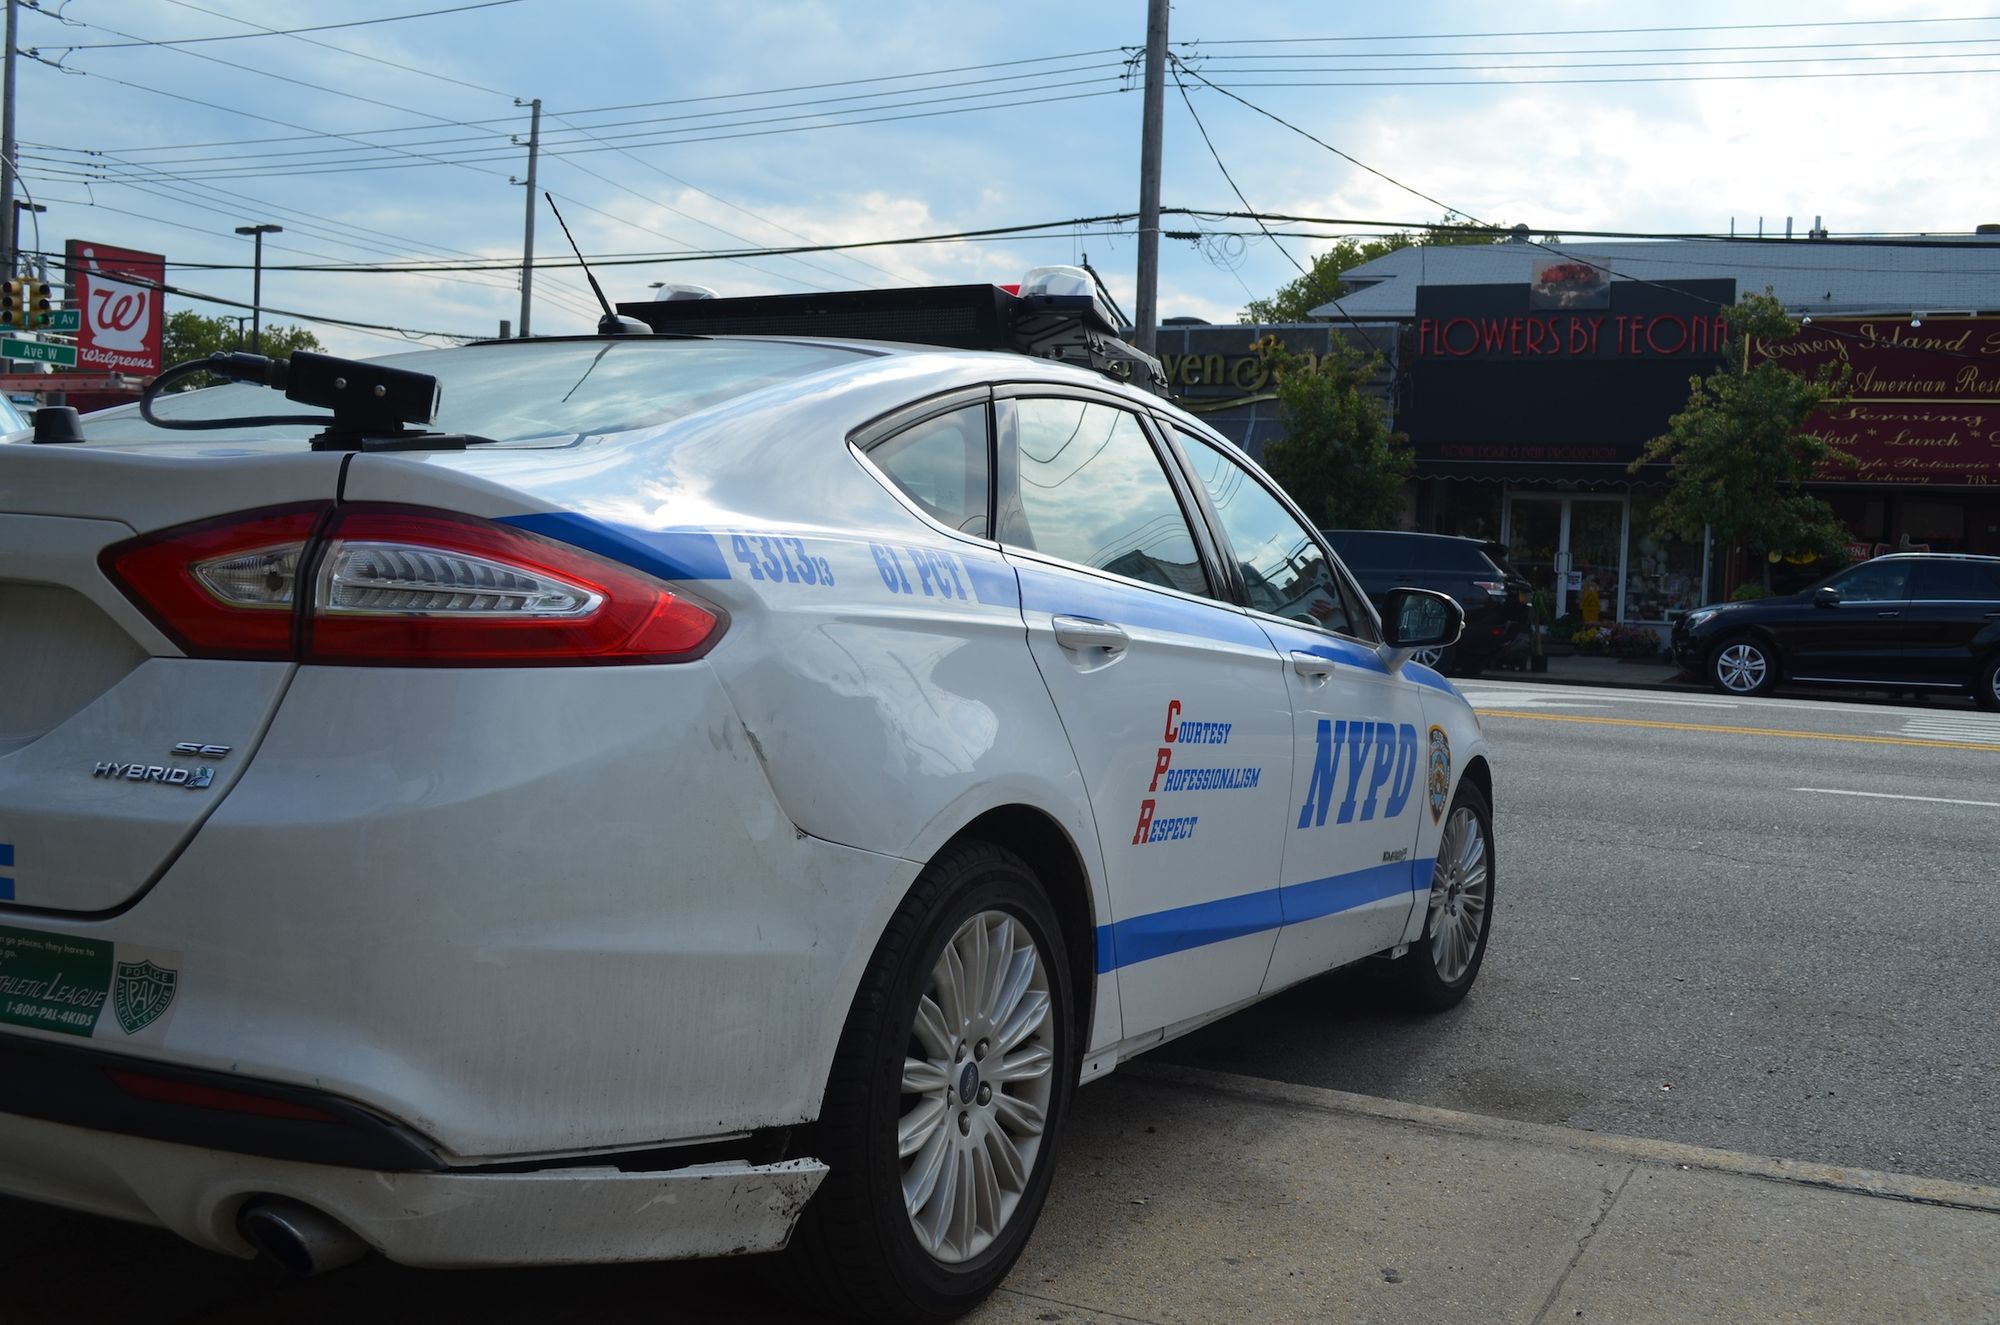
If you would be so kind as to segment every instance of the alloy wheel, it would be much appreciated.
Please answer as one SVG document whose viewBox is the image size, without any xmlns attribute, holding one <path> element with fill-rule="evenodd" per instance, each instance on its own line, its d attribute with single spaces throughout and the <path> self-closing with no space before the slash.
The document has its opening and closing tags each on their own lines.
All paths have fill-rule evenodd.
<svg viewBox="0 0 2000 1325">
<path fill-rule="evenodd" d="M 1726 646 L 1717 654 L 1714 667 L 1716 679 L 1723 688 L 1733 693 L 1750 694 L 1764 686 L 1769 670 L 1769 665 L 1764 653 L 1753 644 L 1741 641 Z"/>
<path fill-rule="evenodd" d="M 897 1126 L 904 1202 L 919 1243 L 939 1262 L 962 1263 L 987 1250 L 1012 1218 L 1041 1151 L 1055 1081 L 1050 982 L 1044 961 L 1025 925 L 1005 911 L 984 911 L 965 920 L 939 954 L 917 1007 L 902 1072 L 902 1113 Z"/>
<path fill-rule="evenodd" d="M 1455 806 L 1446 824 L 1432 878 L 1428 912 L 1432 962 L 1440 980 L 1449 985 L 1463 978 L 1475 957 L 1486 921 L 1489 897 L 1489 855 L 1482 821 L 1469 806 Z"/>
</svg>

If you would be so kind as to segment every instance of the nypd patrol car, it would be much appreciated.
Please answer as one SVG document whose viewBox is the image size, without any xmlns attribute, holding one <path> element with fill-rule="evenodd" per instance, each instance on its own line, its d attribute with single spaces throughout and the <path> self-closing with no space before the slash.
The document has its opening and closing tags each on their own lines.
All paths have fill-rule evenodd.
<svg viewBox="0 0 2000 1325">
<path fill-rule="evenodd" d="M 1409 652 L 1456 636 L 1457 606 L 1436 593 L 1397 592 L 1379 618 L 1305 517 L 1259 469 L 1190 414 L 1090 366 L 1120 355 L 1098 318 L 1058 297 L 965 286 L 897 342 L 877 292 L 860 311 L 725 300 L 641 334 L 488 343 L 371 362 L 225 355 L 209 368 L 243 382 L 154 399 L 0 447 L 0 1192 L 168 1228 L 211 1250 L 319 1271 L 368 1252 L 424 1267 L 634 1261 L 778 1251 L 821 1301 L 871 1319 L 943 1319 L 971 1307 L 1008 1272 L 1045 1201 L 1074 1089 L 1156 1044 L 1330 968 L 1366 960 L 1424 1009 L 1456 1004 L 1479 973 L 1493 907 L 1492 772 L 1469 706 Z"/>
</svg>

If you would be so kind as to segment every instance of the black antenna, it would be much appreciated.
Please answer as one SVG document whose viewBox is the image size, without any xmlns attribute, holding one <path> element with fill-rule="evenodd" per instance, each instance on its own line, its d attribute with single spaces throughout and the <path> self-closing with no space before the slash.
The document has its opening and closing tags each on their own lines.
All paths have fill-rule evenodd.
<svg viewBox="0 0 2000 1325">
<path fill-rule="evenodd" d="M 591 272 L 551 195 L 545 190 L 544 196 L 570 244 L 603 311 L 597 330 L 599 335 L 651 334 L 651 328 L 639 320 L 617 314 L 607 300 L 594 276 Z"/>
</svg>

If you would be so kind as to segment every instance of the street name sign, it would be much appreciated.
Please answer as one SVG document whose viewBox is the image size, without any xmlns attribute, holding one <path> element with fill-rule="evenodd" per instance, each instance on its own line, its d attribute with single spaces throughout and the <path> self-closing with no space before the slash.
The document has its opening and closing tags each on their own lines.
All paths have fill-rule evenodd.
<svg viewBox="0 0 2000 1325">
<path fill-rule="evenodd" d="M 0 339 L 0 358 L 33 362 L 44 362 L 62 366 L 74 367 L 77 363 L 77 351 L 74 346 L 21 340 L 12 338 Z"/>
</svg>

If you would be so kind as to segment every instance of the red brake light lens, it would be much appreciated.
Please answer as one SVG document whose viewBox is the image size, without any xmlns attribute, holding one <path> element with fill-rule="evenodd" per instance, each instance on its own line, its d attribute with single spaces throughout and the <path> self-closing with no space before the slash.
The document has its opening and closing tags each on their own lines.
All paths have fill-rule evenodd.
<svg viewBox="0 0 2000 1325">
<path fill-rule="evenodd" d="M 408 507 L 342 506 L 327 532 L 314 574 L 304 662 L 383 665 L 572 665 L 685 661 L 706 651 L 722 624 L 721 614 L 645 575 L 567 545 L 491 522 Z"/>
<path fill-rule="evenodd" d="M 706 652 L 725 625 L 724 615 L 644 574 L 562 543 L 493 522 L 431 510 L 383 505 L 348 505 L 332 513 L 323 505 L 268 510 L 166 531 L 107 550 L 102 560 L 106 572 L 189 656 L 391 666 L 519 666 L 685 662 Z M 303 649 L 294 648 L 295 625 L 303 634 Z"/>
<path fill-rule="evenodd" d="M 108 548 L 99 562 L 107 574 L 185 654 L 196 657 L 263 660 L 292 659 L 297 573 L 313 531 L 328 510 L 330 502 L 267 509 L 183 526 Z"/>
</svg>

